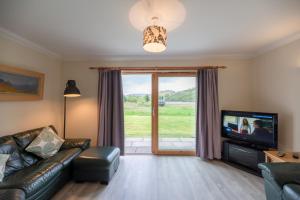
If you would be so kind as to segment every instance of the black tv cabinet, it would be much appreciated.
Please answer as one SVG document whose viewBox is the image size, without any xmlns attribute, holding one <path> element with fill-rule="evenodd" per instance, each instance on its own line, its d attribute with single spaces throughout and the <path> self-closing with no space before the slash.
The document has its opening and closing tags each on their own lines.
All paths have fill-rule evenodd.
<svg viewBox="0 0 300 200">
<path fill-rule="evenodd" d="M 231 165 L 240 169 L 256 175 L 261 176 L 261 173 L 257 166 L 259 162 L 260 163 L 265 162 L 265 156 L 263 151 L 268 149 L 266 149 L 246 143 L 230 140 L 225 140 L 227 141 L 223 141 L 223 143 L 222 160 L 227 163 Z"/>
</svg>

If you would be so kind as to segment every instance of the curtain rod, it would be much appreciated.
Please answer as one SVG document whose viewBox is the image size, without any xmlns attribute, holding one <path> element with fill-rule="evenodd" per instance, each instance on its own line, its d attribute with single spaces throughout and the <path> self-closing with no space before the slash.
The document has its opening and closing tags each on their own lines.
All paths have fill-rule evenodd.
<svg viewBox="0 0 300 200">
<path fill-rule="evenodd" d="M 207 65 L 205 66 L 183 66 L 177 67 L 171 66 L 153 67 L 91 67 L 88 69 L 95 70 L 113 70 L 132 71 L 157 71 L 174 70 L 185 70 L 183 71 L 190 70 L 190 71 L 194 70 L 206 68 L 207 69 L 224 69 L 228 67 L 224 66 L 219 66 Z"/>
</svg>

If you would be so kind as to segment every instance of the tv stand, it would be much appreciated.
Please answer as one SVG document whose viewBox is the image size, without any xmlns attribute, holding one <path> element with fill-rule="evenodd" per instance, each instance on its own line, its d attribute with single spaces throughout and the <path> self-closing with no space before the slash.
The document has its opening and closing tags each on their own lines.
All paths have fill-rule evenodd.
<svg viewBox="0 0 300 200">
<path fill-rule="evenodd" d="M 222 160 L 227 163 L 242 170 L 261 176 L 261 173 L 257 166 L 259 162 L 260 163 L 265 162 L 265 157 L 264 150 L 268 150 L 268 149 L 261 147 L 248 143 L 237 141 L 231 140 L 230 140 L 223 141 L 223 143 Z"/>
<path fill-rule="evenodd" d="M 223 141 L 225 142 L 238 145 L 245 147 L 247 147 L 258 150 L 265 151 L 270 149 L 263 146 L 256 144 L 250 143 L 245 141 L 233 140 L 225 140 L 227 141 Z"/>
</svg>

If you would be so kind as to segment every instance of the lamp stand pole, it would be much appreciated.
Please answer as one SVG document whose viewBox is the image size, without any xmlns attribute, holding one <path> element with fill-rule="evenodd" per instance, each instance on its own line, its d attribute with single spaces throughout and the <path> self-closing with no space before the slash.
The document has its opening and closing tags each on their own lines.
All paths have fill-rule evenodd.
<svg viewBox="0 0 300 200">
<path fill-rule="evenodd" d="M 66 97 L 64 97 L 64 120 L 63 135 L 64 140 L 66 137 Z"/>
<path fill-rule="evenodd" d="M 75 80 L 68 80 L 66 86 L 65 90 L 64 91 L 64 118 L 63 133 L 64 140 L 66 137 L 66 108 L 67 110 L 66 105 L 66 98 L 69 97 L 79 97 L 80 95 L 80 90 L 76 87 L 76 83 Z"/>
</svg>

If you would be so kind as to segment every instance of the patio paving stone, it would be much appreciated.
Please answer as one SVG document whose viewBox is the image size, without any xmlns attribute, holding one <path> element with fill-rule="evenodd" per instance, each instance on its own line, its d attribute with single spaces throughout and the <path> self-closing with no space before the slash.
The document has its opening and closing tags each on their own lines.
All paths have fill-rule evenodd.
<svg viewBox="0 0 300 200">
<path fill-rule="evenodd" d="M 151 154 L 151 137 L 139 138 L 134 137 L 136 138 L 126 138 L 125 141 L 125 154 Z M 183 150 L 194 150 L 195 148 L 195 138 L 160 138 L 159 143 L 159 144 L 160 149 L 169 150 L 174 150 L 178 149 Z"/>
</svg>

